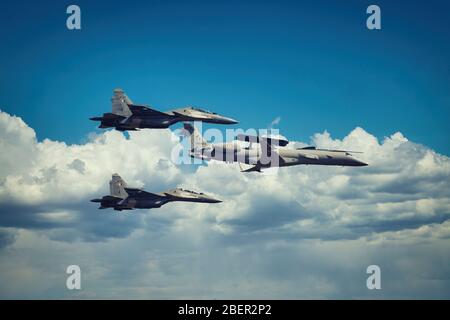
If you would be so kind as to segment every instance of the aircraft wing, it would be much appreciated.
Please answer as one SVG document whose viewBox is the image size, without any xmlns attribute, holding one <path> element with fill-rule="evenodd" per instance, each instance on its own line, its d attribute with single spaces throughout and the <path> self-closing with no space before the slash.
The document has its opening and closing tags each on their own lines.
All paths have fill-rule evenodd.
<svg viewBox="0 0 450 320">
<path fill-rule="evenodd" d="M 159 199 L 163 196 L 157 194 L 151 193 L 140 189 L 134 188 L 124 188 L 127 193 L 129 196 L 134 198 L 141 197 L 155 199 Z"/>
<path fill-rule="evenodd" d="M 297 148 L 297 150 L 311 150 L 328 151 L 333 152 L 350 153 L 364 153 L 360 151 L 343 150 L 327 149 L 319 149 L 314 146 L 308 146 L 306 147 Z"/>
<path fill-rule="evenodd" d="M 254 143 L 266 144 L 270 146 L 273 144 L 275 144 L 279 146 L 286 146 L 289 142 L 288 140 L 275 138 L 255 136 L 251 135 L 240 134 L 236 136 L 236 139 L 242 141 Z"/>
<path fill-rule="evenodd" d="M 336 152 L 349 153 L 364 153 L 360 151 L 342 150 L 325 150 L 328 151 Z"/>
<path fill-rule="evenodd" d="M 237 141 L 238 140 L 253 143 L 257 143 L 261 146 L 262 156 L 268 161 L 273 161 L 274 154 L 278 157 L 278 161 L 284 161 L 278 154 L 275 147 L 278 146 L 282 146 L 282 147 L 286 146 L 289 142 L 288 140 L 268 137 L 264 137 L 248 135 L 240 134 L 236 136 Z M 259 171 L 257 167 L 245 170 L 241 170 L 244 172 L 253 171 Z"/>
<path fill-rule="evenodd" d="M 318 160 L 319 158 L 319 156 L 314 154 L 302 154 L 301 157 L 305 157 L 303 158 L 314 160 Z"/>
<path fill-rule="evenodd" d="M 254 171 L 261 172 L 261 168 L 260 167 L 256 165 L 252 165 L 243 163 L 239 163 L 239 166 L 241 170 L 241 172 L 250 172 Z"/>
<path fill-rule="evenodd" d="M 128 106 L 133 115 L 148 116 L 158 116 L 156 115 L 163 116 L 161 115 L 167 116 L 167 114 L 163 112 L 149 108 L 149 107 L 142 105 L 129 104 Z"/>
</svg>

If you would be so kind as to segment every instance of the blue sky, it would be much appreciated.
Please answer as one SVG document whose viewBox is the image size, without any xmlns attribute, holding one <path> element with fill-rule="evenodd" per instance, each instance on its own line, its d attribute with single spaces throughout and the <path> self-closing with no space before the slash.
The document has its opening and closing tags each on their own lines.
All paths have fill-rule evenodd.
<svg viewBox="0 0 450 320">
<path fill-rule="evenodd" d="M 196 105 L 239 119 L 243 128 L 265 128 L 277 116 L 281 117 L 280 130 L 287 138 L 306 141 L 315 133 L 327 130 L 336 137 L 343 137 L 357 125 L 381 138 L 399 131 L 413 141 L 427 145 L 444 154 L 450 154 L 450 136 L 448 128 L 450 117 L 450 20 L 447 15 L 450 5 L 447 1 L 376 1 L 382 11 L 382 31 L 370 31 L 365 28 L 367 1 L 298 1 L 294 2 L 266 1 L 129 1 L 113 4 L 108 1 L 76 1 L 82 11 L 82 31 L 68 31 L 65 26 L 67 1 L 41 1 L 39 6 L 19 0 L 2 4 L 0 34 L 3 44 L 0 54 L 0 107 L 6 112 L 20 116 L 36 131 L 39 139 L 47 138 L 73 143 L 83 142 L 96 125 L 86 118 L 109 110 L 112 88 L 122 87 L 135 102 L 146 103 L 162 110 L 188 104 Z"/>
</svg>

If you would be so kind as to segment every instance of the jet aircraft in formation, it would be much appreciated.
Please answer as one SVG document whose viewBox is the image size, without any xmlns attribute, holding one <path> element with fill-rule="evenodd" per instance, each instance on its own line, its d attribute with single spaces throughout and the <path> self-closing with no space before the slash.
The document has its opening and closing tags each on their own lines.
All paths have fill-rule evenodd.
<svg viewBox="0 0 450 320">
<path fill-rule="evenodd" d="M 191 137 L 191 145 L 190 156 L 204 160 L 216 160 L 228 162 L 235 162 L 239 163 L 242 172 L 258 171 L 259 173 L 263 168 L 292 166 L 305 164 L 305 165 L 350 166 L 366 166 L 367 164 L 354 158 L 351 154 L 359 152 L 354 151 L 319 149 L 312 146 L 294 149 L 286 147 L 289 142 L 288 140 L 269 137 L 256 136 L 240 134 L 236 136 L 236 140 L 228 142 L 212 144 L 205 141 L 198 130 L 191 123 L 185 123 L 184 127 L 187 136 Z M 242 142 L 248 143 L 248 146 L 242 146 Z"/>
<path fill-rule="evenodd" d="M 313 146 L 300 148 L 293 148 L 287 147 L 289 141 L 285 139 L 270 137 L 239 134 L 234 141 L 213 144 L 205 141 L 198 130 L 189 122 L 196 121 L 219 124 L 237 124 L 236 120 L 214 113 L 191 107 L 186 107 L 164 112 L 158 111 L 147 106 L 134 104 L 127 96 L 122 89 L 115 89 L 112 98 L 112 112 L 102 114 L 104 116 L 89 118 L 94 121 L 100 121 L 100 128 L 114 128 L 119 131 L 136 130 L 147 128 L 166 128 L 178 122 L 184 122 L 185 134 L 190 137 L 191 146 L 189 152 L 191 157 L 207 160 L 215 160 L 239 163 L 242 172 L 260 171 L 265 168 L 275 167 L 282 167 L 300 165 L 366 166 L 367 164 L 353 157 L 357 151 L 319 149 Z M 179 188 L 156 193 L 152 193 L 139 189 L 127 187 L 126 183 L 118 174 L 114 174 L 110 183 L 110 195 L 104 196 L 100 199 L 93 199 L 92 202 L 100 203 L 99 209 L 112 208 L 117 211 L 148 208 L 158 208 L 167 203 L 176 201 L 210 203 L 218 203 L 222 201 L 204 194 Z"/>
<path fill-rule="evenodd" d="M 183 189 L 181 188 L 177 188 L 157 193 L 151 193 L 140 189 L 127 187 L 126 182 L 117 174 L 113 174 L 110 183 L 110 195 L 106 195 L 99 199 L 93 199 L 91 202 L 101 203 L 99 209 L 112 208 L 117 211 L 138 209 L 143 209 L 158 208 L 165 204 L 176 201 L 206 203 L 220 203 L 222 201 L 201 193 Z"/>
<path fill-rule="evenodd" d="M 236 120 L 208 111 L 192 107 L 185 107 L 163 112 L 153 109 L 148 106 L 135 104 L 130 100 L 122 89 L 115 89 L 112 98 L 112 112 L 108 113 L 104 113 L 101 117 L 93 117 L 89 120 L 101 122 L 99 128 L 114 128 L 120 131 L 134 131 L 145 128 L 161 129 L 166 128 L 180 121 L 200 121 L 208 123 L 223 124 L 234 124 L 238 123 Z"/>
</svg>

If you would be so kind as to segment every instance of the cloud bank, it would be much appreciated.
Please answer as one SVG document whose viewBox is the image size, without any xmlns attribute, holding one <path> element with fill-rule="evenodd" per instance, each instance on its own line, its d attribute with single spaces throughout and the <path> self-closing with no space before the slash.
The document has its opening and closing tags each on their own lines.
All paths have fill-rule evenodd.
<svg viewBox="0 0 450 320">
<path fill-rule="evenodd" d="M 280 169 L 276 175 L 242 174 L 236 166 L 213 162 L 199 167 L 173 164 L 170 160 L 172 149 L 179 139 L 168 130 L 146 130 L 130 133 L 128 138 L 119 132 L 111 131 L 90 135 L 88 143 L 72 145 L 50 140 L 37 141 L 35 132 L 21 119 L 0 111 L 0 298 L 277 298 L 450 298 L 450 159 L 426 147 L 412 142 L 398 132 L 381 141 L 361 128 L 356 128 L 341 140 L 332 138 L 327 131 L 313 135 L 310 142 L 320 147 L 363 151 L 359 158 L 371 165 L 361 168 L 302 166 Z M 130 184 L 155 192 L 178 186 L 207 192 L 225 201 L 216 205 L 171 203 L 159 209 L 119 213 L 107 210 L 100 211 L 88 200 L 108 193 L 109 176 L 117 171 Z M 75 292 L 65 289 L 66 267 L 72 264 L 80 265 L 83 276 L 82 290 Z M 382 291 L 366 289 L 366 267 L 371 264 L 380 265 L 382 272 Z M 305 142 L 290 142 L 293 148 Z"/>
</svg>

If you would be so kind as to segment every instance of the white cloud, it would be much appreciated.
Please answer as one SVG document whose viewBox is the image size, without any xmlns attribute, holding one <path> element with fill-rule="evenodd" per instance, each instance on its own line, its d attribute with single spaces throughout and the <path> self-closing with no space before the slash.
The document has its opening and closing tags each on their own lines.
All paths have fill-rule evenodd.
<svg viewBox="0 0 450 320">
<path fill-rule="evenodd" d="M 171 151 L 177 140 L 169 130 L 145 130 L 131 133 L 129 139 L 114 130 L 92 136 L 86 144 L 73 145 L 47 140 L 37 142 L 35 133 L 19 118 L 0 112 L 0 266 L 2 283 L 9 283 L 10 291 L 0 291 L 3 297 L 38 297 L 42 291 L 44 296 L 57 297 L 69 295 L 59 285 L 60 279 L 55 275 L 64 265 L 73 264 L 71 257 L 84 265 L 91 285 L 82 295 L 99 297 L 118 297 L 128 294 L 132 297 L 177 298 L 190 297 L 228 298 L 235 297 L 295 298 L 320 297 L 371 297 L 364 289 L 365 264 L 378 263 L 390 273 L 386 276 L 393 282 L 382 294 L 386 297 L 426 296 L 433 294 L 439 297 L 449 293 L 448 280 L 449 264 L 438 264 L 445 257 L 449 262 L 450 206 L 450 159 L 427 148 L 409 141 L 399 132 L 381 141 L 361 128 L 356 128 L 342 140 L 334 139 L 326 132 L 314 135 L 311 142 L 319 147 L 363 151 L 358 157 L 371 165 L 361 168 L 302 166 L 280 169 L 276 175 L 244 174 L 234 165 L 214 163 L 193 170 L 170 163 Z M 172 203 L 156 210 L 135 210 L 131 214 L 97 210 L 88 200 L 108 193 L 108 182 L 113 172 L 119 172 L 130 184 L 156 192 L 179 185 L 212 194 L 225 201 L 215 205 Z M 440 284 L 430 284 L 426 278 L 412 281 L 406 276 L 427 273 L 443 278 Z M 405 252 L 413 253 L 417 260 L 412 261 Z M 353 273 L 355 284 L 347 284 Z M 334 278 L 336 267 L 342 277 Z"/>
<path fill-rule="evenodd" d="M 32 163 L 33 159 L 32 155 L 36 154 L 36 136 L 34 130 L 28 127 L 20 118 L 8 115 L 9 114 L 0 111 L 0 148 L 1 152 L 0 163 L 0 181 L 8 174 L 13 174 L 22 170 Z"/>
<path fill-rule="evenodd" d="M 4 182 L 0 187 L 0 198 L 8 198 L 29 204 L 40 204 L 46 202 L 57 202 L 62 200 L 70 202 L 78 201 L 88 195 L 92 195 L 106 188 L 106 184 L 112 173 L 118 171 L 133 183 L 141 184 L 149 177 L 159 183 L 163 180 L 169 183 L 174 180 L 178 170 L 166 159 L 170 157 L 171 145 L 170 141 L 171 135 L 169 131 L 158 131 L 151 134 L 149 132 L 131 133 L 131 138 L 127 139 L 120 133 L 112 131 L 94 137 L 92 141 L 83 145 L 75 145 L 67 146 L 64 142 L 51 141 L 47 139 L 42 142 L 36 142 L 35 135 L 29 127 L 23 127 L 23 122 L 12 118 L 15 122 L 20 123 L 15 134 L 3 136 L 5 124 L 9 122 L 3 112 L 0 119 L 1 141 L 4 151 L 0 159 L 2 166 L 0 177 Z M 14 167 L 17 159 L 27 161 L 26 166 L 19 163 L 19 167 Z M 8 132 L 14 132 L 10 123 L 6 128 Z M 19 138 L 15 138 L 16 133 Z"/>
<path fill-rule="evenodd" d="M 277 117 L 273 119 L 269 125 L 269 127 L 270 129 L 274 127 L 274 126 L 278 126 L 281 120 L 281 118 L 282 117 L 278 116 Z"/>
</svg>

